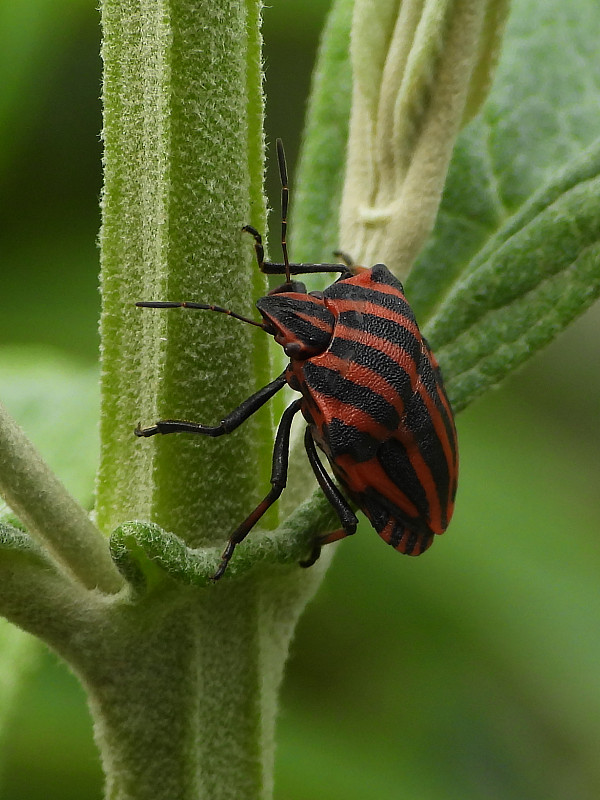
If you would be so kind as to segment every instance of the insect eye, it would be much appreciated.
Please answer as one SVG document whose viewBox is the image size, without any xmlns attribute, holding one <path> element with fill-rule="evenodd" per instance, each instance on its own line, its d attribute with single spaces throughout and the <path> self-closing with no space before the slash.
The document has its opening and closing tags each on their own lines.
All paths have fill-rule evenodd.
<svg viewBox="0 0 600 800">
<path fill-rule="evenodd" d="M 306 294 L 307 292 L 305 284 L 299 281 L 289 281 L 291 282 L 286 282 L 272 289 L 268 293 L 268 295 L 274 295 L 282 293 L 295 293 Z"/>
<path fill-rule="evenodd" d="M 301 353 L 303 348 L 301 343 L 297 342 L 291 342 L 284 347 L 284 351 L 287 356 L 291 358 L 297 356 Z"/>
</svg>

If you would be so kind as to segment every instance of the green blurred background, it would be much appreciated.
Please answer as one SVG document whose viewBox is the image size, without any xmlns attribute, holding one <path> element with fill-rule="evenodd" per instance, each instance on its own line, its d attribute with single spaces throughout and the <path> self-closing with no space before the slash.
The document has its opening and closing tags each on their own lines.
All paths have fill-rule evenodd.
<svg viewBox="0 0 600 800">
<path fill-rule="evenodd" d="M 284 686 L 276 770 L 276 800 L 358 800 L 362 798 L 436 800 L 600 798 L 600 646 L 600 370 L 600 309 L 597 305 L 505 385 L 458 418 L 463 473 L 452 530 L 421 560 L 395 556 L 369 528 L 341 546 L 323 586 L 299 625 Z M 97 433 L 88 426 L 97 398 L 93 376 L 97 359 L 99 194 L 101 185 L 99 24 L 93 2 L 81 0 L 0 0 L 0 394 L 81 499 L 90 499 Z M 101 775 L 82 689 L 55 656 L 42 652 L 16 708 L 9 740 L 2 744 L 6 760 L 0 797 L 9 800 L 100 800 Z M 312 64 L 327 3 L 323 0 L 279 0 L 265 11 L 268 140 L 283 136 L 293 177 Z M 269 165 L 271 205 L 278 206 L 277 176 Z M 73 425 L 65 448 L 64 419 Z"/>
</svg>

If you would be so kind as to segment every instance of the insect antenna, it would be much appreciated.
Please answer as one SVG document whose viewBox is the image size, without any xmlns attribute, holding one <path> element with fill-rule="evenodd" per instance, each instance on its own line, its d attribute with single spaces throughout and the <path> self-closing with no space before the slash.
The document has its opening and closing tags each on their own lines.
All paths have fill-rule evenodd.
<svg viewBox="0 0 600 800">
<path fill-rule="evenodd" d="M 277 137 L 276 145 L 280 176 L 282 188 L 281 189 L 281 244 L 285 268 L 286 282 L 289 283 L 291 278 L 289 258 L 288 256 L 286 239 L 287 229 L 287 217 L 289 193 L 287 170 L 285 155 L 282 140 Z"/>
<path fill-rule="evenodd" d="M 208 310 L 225 314 L 233 318 L 260 328 L 267 331 L 265 323 L 259 322 L 236 313 L 228 309 L 219 306 L 187 301 L 181 302 L 159 301 L 140 301 L 135 303 L 136 307 L 149 308 L 178 308 L 193 309 Z"/>
<path fill-rule="evenodd" d="M 350 268 L 356 265 L 353 258 L 343 251 L 339 250 L 335 250 L 334 253 L 335 256 L 341 259 L 345 266 Z"/>
</svg>

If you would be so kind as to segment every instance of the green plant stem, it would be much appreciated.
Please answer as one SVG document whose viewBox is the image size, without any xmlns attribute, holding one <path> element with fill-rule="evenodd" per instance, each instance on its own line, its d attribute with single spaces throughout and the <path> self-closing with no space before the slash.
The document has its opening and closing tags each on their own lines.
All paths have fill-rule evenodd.
<svg viewBox="0 0 600 800">
<path fill-rule="evenodd" d="M 103 6 L 105 177 L 102 232 L 103 348 L 101 459 L 97 492 L 97 522 L 106 533 L 128 518 L 154 520 L 192 545 L 222 543 L 234 520 L 247 513 L 247 498 L 268 482 L 268 454 L 271 425 L 268 409 L 230 437 L 208 441 L 186 436 L 137 440 L 132 433 L 136 423 L 150 424 L 160 417 L 182 417 L 213 424 L 269 378 L 268 338 L 256 329 L 211 312 L 177 310 L 161 311 L 135 308 L 137 299 L 205 300 L 251 316 L 251 298 L 266 291 L 264 278 L 255 267 L 251 237 L 240 232 L 246 222 L 265 229 L 265 205 L 262 193 L 262 97 L 257 0 L 219 2 L 106 0 Z"/>
<path fill-rule="evenodd" d="M 110 646 L 100 661 L 85 661 L 77 667 L 89 689 L 91 707 L 107 779 L 107 797 L 113 800 L 146 800 L 252 798 L 269 797 L 273 758 L 272 737 L 273 714 L 263 714 L 264 709 L 274 708 L 279 680 L 269 669 L 255 623 L 257 597 L 253 583 L 240 587 L 204 591 L 200 603 L 196 593 L 177 594 L 176 601 L 160 596 L 154 606 L 156 618 L 151 625 L 134 612 L 115 608 Z M 119 659 L 119 671 L 115 675 L 112 665 Z"/>
<path fill-rule="evenodd" d="M 262 101 L 259 0 L 158 0 L 103 0 L 105 182 L 101 241 L 103 305 L 102 447 L 97 496 L 97 523 L 107 533 L 126 520 L 141 519 L 156 523 L 187 546 L 213 552 L 268 490 L 273 432 L 267 407 L 231 435 L 218 439 L 182 435 L 138 440 L 132 433 L 136 423 L 151 424 L 158 418 L 185 418 L 213 424 L 271 378 L 268 336 L 218 313 L 135 308 L 135 300 L 203 300 L 252 316 L 252 298 L 266 292 L 265 280 L 256 267 L 252 239 L 240 230 L 247 222 L 264 232 Z M 82 636 L 90 645 L 71 653 L 69 642 L 56 643 L 88 688 L 111 800 L 250 799 L 271 797 L 276 695 L 295 621 L 320 580 L 323 570 L 302 571 L 296 565 L 262 566 L 211 585 L 189 587 L 173 581 L 143 557 L 139 569 L 125 558 L 147 593 L 121 598 L 105 610 L 109 617 L 84 623 Z"/>
<path fill-rule="evenodd" d="M 53 473 L 21 429 L 0 404 L 0 484 L 3 496 L 21 521 L 38 540 L 43 543 L 54 559 L 68 574 L 90 589 L 98 588 L 109 593 L 118 591 L 123 585 L 123 581 L 110 557 L 106 541 L 89 519 L 84 509 L 73 499 L 59 479 Z"/>
</svg>

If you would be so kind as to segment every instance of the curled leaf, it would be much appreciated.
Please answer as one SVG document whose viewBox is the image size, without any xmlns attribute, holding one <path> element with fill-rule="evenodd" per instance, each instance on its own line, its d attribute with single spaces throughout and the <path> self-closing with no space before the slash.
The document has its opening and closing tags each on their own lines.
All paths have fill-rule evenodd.
<svg viewBox="0 0 600 800">
<path fill-rule="evenodd" d="M 356 0 L 352 32 L 353 102 L 348 145 L 348 162 L 340 217 L 342 248 L 367 265 L 384 261 L 398 276 L 405 276 L 433 227 L 456 137 L 465 119 L 479 106 L 488 88 L 507 9 L 506 0 L 465 0 L 422 3 L 417 0 L 379 4 L 376 15 L 367 0 Z"/>
<path fill-rule="evenodd" d="M 110 542 L 112 555 L 120 571 L 136 591 L 145 591 L 154 588 L 168 577 L 182 584 L 200 587 L 210 585 L 221 560 L 221 547 L 189 548 L 179 536 L 162 529 L 157 524 L 134 521 L 123 523 L 113 532 Z M 258 564 L 297 565 L 310 551 L 315 537 L 328 527 L 335 524 L 334 513 L 323 495 L 318 491 L 304 503 L 275 531 L 264 531 L 256 529 L 237 547 L 225 574 L 223 580 L 245 573 Z"/>
</svg>

